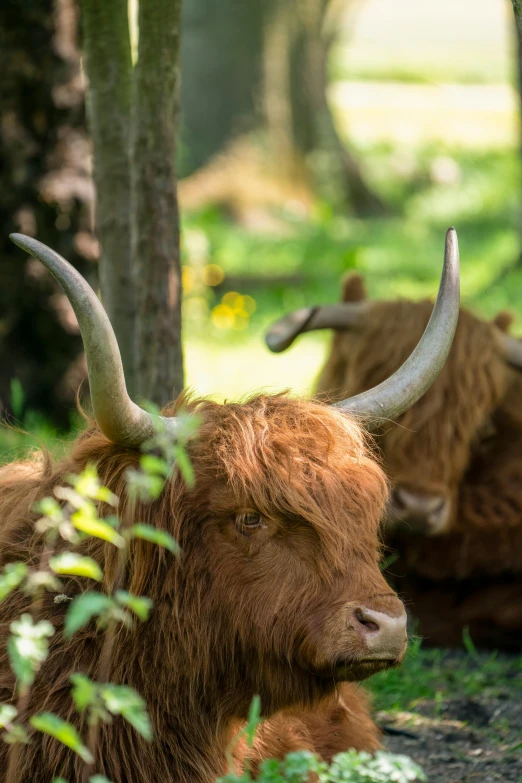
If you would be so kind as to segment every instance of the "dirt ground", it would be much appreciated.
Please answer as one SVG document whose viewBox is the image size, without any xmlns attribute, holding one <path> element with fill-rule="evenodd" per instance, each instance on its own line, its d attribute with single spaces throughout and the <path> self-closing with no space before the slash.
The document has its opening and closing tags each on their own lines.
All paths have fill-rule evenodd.
<svg viewBox="0 0 522 783">
<path fill-rule="evenodd" d="M 522 783 L 522 672 L 518 665 L 507 671 L 506 678 L 493 689 L 487 688 L 484 693 L 465 698 L 456 691 L 455 696 L 439 693 L 435 699 L 420 699 L 411 712 L 379 712 L 378 717 L 379 725 L 408 732 L 411 736 L 385 736 L 385 744 L 388 750 L 410 756 L 423 768 L 430 783 L 491 783 L 495 782 Z"/>
</svg>

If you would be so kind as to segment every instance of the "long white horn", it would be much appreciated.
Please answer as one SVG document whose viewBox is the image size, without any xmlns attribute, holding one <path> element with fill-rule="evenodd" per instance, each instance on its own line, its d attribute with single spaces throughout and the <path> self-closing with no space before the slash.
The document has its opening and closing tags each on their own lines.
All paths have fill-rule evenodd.
<svg viewBox="0 0 522 783">
<path fill-rule="evenodd" d="M 30 237 L 16 233 L 10 235 L 11 241 L 43 263 L 60 285 L 69 299 L 77 317 L 85 349 L 92 402 L 95 418 L 103 434 L 112 442 L 131 447 L 137 447 L 155 434 L 154 417 L 133 402 L 127 392 L 120 352 L 113 329 L 105 311 L 93 290 L 76 269 L 49 247 Z M 175 418 L 163 418 L 166 428 L 175 437 L 180 425 Z"/>
<path fill-rule="evenodd" d="M 458 322 L 460 298 L 459 257 L 457 234 L 454 228 L 450 228 L 446 233 L 444 263 L 438 295 L 430 320 L 420 341 L 413 352 L 400 368 L 388 379 L 372 389 L 336 404 L 340 409 L 368 418 L 369 422 L 376 419 L 395 419 L 412 406 L 429 388 L 437 378 L 449 354 Z"/>
</svg>

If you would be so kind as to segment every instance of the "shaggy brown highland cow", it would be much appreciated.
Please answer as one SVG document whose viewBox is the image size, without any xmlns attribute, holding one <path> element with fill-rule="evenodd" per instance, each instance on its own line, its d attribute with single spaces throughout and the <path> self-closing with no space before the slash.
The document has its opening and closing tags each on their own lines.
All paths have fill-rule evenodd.
<svg viewBox="0 0 522 783">
<path fill-rule="evenodd" d="M 430 390 L 396 422 L 386 422 L 378 438 L 386 471 L 394 486 L 387 514 L 386 541 L 400 556 L 391 568 L 392 582 L 419 621 L 419 632 L 430 644 L 461 645 L 463 629 L 467 626 L 476 645 L 517 650 L 522 649 L 522 407 L 522 345 L 508 334 L 511 318 L 502 312 L 490 323 L 461 308 L 455 339 L 445 366 Z M 368 389 L 392 374 L 410 352 L 426 326 L 432 306 L 429 301 L 368 301 L 361 276 L 351 274 L 343 285 L 343 303 L 287 316 L 267 338 L 275 350 L 288 345 L 299 332 L 319 328 L 336 328 L 331 349 L 317 384 L 318 395 L 333 400 Z"/>
<path fill-rule="evenodd" d="M 16 234 L 13 241 L 44 262 L 65 290 L 77 314 L 85 345 L 96 425 L 75 440 L 70 455 L 55 465 L 42 456 L 9 465 L 0 470 L 0 564 L 19 559 L 36 564 L 43 544 L 34 528 L 33 503 L 90 463 L 96 464 L 102 482 L 120 497 L 120 512 L 170 531 L 184 551 L 180 559 L 143 541 L 133 542 L 123 587 L 155 601 L 151 620 L 132 629 L 122 627 L 116 637 L 110 680 L 135 687 L 147 700 L 156 737 L 151 745 L 120 719 L 102 728 L 95 769 L 117 783 L 209 783 L 226 771 L 226 749 L 245 720 L 254 694 L 260 695 L 264 720 L 255 743 L 253 762 L 300 747 L 311 748 L 326 758 L 349 746 L 374 750 L 379 738 L 362 697 L 349 683 L 400 663 L 406 647 L 404 608 L 380 573 L 378 527 L 388 494 L 385 475 L 372 455 L 357 417 L 376 411 L 397 416 L 430 385 L 448 354 L 458 311 L 458 256 L 454 232 L 449 233 L 441 289 L 430 325 L 412 360 L 377 390 L 334 407 L 277 396 L 257 396 L 240 405 L 183 399 L 163 413 L 166 429 L 175 438 L 179 405 L 202 416 L 199 436 L 188 447 L 196 478 L 193 491 L 175 474 L 157 502 L 130 508 L 126 493 L 125 471 L 138 464 L 140 444 L 154 432 L 152 418 L 128 399 L 117 345 L 106 315 L 91 289 L 67 262 L 36 241 Z M 69 692 L 69 676 L 76 671 L 97 678 L 102 640 L 92 625 L 66 642 L 61 633 L 66 609 L 48 596 L 43 613 L 57 627 L 50 654 L 31 693 L 30 711 L 51 710 L 74 723 L 85 737 L 85 720 L 74 711 Z M 56 740 L 37 733 L 20 753 L 15 783 L 48 783 L 56 775 L 79 782 L 82 762 Z M 92 538 L 82 548 L 103 565 L 107 590 L 111 590 L 115 572 L 114 547 Z M 0 605 L 2 640 L 6 638 L 10 622 L 27 608 L 27 598 L 17 592 Z M 14 682 L 3 644 L 0 653 L 0 701 L 12 701 Z M 70 579 L 65 590 L 71 596 L 87 588 L 81 579 Z M 238 767 L 244 762 L 245 746 L 235 747 Z M 6 746 L 0 752 L 0 770 L 6 772 Z"/>
</svg>

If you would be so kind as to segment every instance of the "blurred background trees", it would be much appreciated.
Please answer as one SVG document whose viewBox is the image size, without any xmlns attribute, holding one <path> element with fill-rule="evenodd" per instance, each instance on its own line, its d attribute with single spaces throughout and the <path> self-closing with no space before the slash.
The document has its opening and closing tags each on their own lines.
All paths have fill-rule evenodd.
<svg viewBox="0 0 522 783">
<path fill-rule="evenodd" d="M 102 16 L 83 19 L 81 64 L 76 0 L 11 0 L 0 7 L 1 108 L 0 397 L 4 412 L 10 410 L 13 380 L 17 415 L 30 408 L 66 427 L 83 368 L 80 342 L 71 312 L 46 273 L 11 246 L 6 237 L 13 229 L 35 234 L 71 260 L 96 285 L 99 270 L 102 295 L 116 326 L 132 385 L 131 355 L 137 366 L 135 393 L 162 400 L 180 385 L 178 257 L 173 164 L 176 153 L 181 207 L 184 344 L 187 381 L 201 392 L 235 396 L 263 387 L 309 390 L 329 335 L 312 335 L 283 357 L 270 356 L 263 347 L 262 332 L 267 323 L 288 308 L 337 299 L 342 274 L 353 267 L 365 274 L 371 295 L 423 297 L 436 291 L 444 229 L 455 222 L 461 239 L 463 300 L 489 316 L 503 306 L 520 311 L 522 268 L 514 263 L 519 257 L 520 174 L 518 85 L 513 8 L 509 0 L 441 0 L 436 6 L 407 0 L 230 0 L 185 0 L 182 7 L 180 143 L 175 151 L 177 73 L 171 69 L 155 82 L 139 77 L 138 2 L 130 0 L 119 58 L 114 47 L 98 54 L 99 74 L 92 72 L 90 49 L 105 43 L 96 32 L 126 14 L 126 1 L 83 0 L 83 12 L 93 9 Z M 172 62 L 176 39 L 160 39 L 157 46 L 142 55 L 152 71 Z M 107 101 L 109 65 L 120 64 L 125 105 Z M 125 225 L 118 240 L 103 178 L 110 183 Z M 100 192 L 95 235 L 90 143 L 100 164 L 93 172 Z M 92 141 L 85 131 L 84 90 L 91 77 L 90 122 Z M 112 133 L 112 150 L 102 165 L 99 140 Z M 99 240 L 109 256 L 120 264 L 99 266 Z M 143 314 L 141 338 L 124 324 Z M 148 188 L 147 178 L 165 183 L 162 199 Z M 140 105 L 141 142 L 130 106 Z M 119 296 L 123 283 L 136 290 Z M 153 229 L 162 224 L 162 241 Z M 142 1 L 141 11 L 157 0 Z"/>
<path fill-rule="evenodd" d="M 339 135 L 328 101 L 328 58 L 347 10 L 359 5 L 353 0 L 254 0 L 247 4 L 237 0 L 226 0 L 218 5 L 209 0 L 185 0 L 183 12 L 182 67 L 182 142 L 184 153 L 181 163 L 181 174 L 191 174 L 224 150 L 234 156 L 234 145 L 250 136 L 251 142 L 265 145 L 265 155 L 280 176 L 297 181 L 338 201 L 341 206 L 360 216 L 379 214 L 385 211 L 383 202 L 365 180 L 356 157 Z"/>
</svg>

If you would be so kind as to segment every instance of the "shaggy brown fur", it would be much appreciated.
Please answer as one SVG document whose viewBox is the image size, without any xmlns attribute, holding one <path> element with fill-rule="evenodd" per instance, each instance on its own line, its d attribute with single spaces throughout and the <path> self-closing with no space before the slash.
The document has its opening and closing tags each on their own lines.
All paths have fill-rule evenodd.
<svg viewBox="0 0 522 783">
<path fill-rule="evenodd" d="M 369 715 L 367 700 L 363 691 L 355 685 L 345 683 L 331 696 L 326 698 L 314 709 L 306 712 L 301 709 L 288 710 L 279 713 L 263 723 L 258 731 L 250 757 L 251 769 L 256 773 L 262 760 L 270 758 L 283 758 L 286 754 L 298 750 L 308 750 L 314 752 L 329 763 L 336 754 L 351 748 L 358 750 L 374 751 L 380 747 L 379 737 L 374 724 Z M 234 756 L 239 769 L 244 768 L 248 756 L 245 744 L 243 740 L 235 749 Z"/>
<path fill-rule="evenodd" d="M 203 416 L 199 437 L 188 446 L 196 477 L 195 490 L 189 490 L 178 475 L 171 479 L 159 501 L 136 508 L 132 517 L 168 530 L 184 550 L 181 560 L 141 540 L 133 543 L 124 586 L 135 594 L 151 596 L 156 607 L 150 620 L 131 630 L 121 628 L 117 636 L 110 680 L 131 685 L 147 699 L 156 739 L 150 746 L 119 718 L 103 729 L 96 770 L 116 783 L 210 781 L 226 770 L 225 751 L 235 729 L 245 720 L 253 694 L 260 694 L 263 713 L 269 719 L 258 737 L 255 760 L 302 744 L 316 749 L 325 757 L 350 745 L 371 750 L 378 746 L 378 734 L 359 695 L 351 687 L 337 692 L 338 681 L 360 679 L 390 663 L 356 663 L 362 657 L 361 640 L 346 619 L 360 604 L 398 617 L 404 609 L 379 571 L 378 525 L 388 495 L 385 475 L 368 450 L 362 430 L 351 418 L 323 405 L 277 396 L 259 396 L 243 404 L 188 403 Z M 56 466 L 40 457 L 0 469 L 0 565 L 19 559 L 36 564 L 43 544 L 34 530 L 33 504 L 90 462 L 96 465 L 103 483 L 120 497 L 123 515 L 129 511 L 125 488 L 125 470 L 138 464 L 138 452 L 110 444 L 95 428 L 78 437 L 69 456 Z M 86 723 L 74 711 L 68 690 L 70 673 L 80 671 L 96 678 L 101 640 L 93 625 L 66 642 L 60 637 L 65 609 L 49 595 L 43 612 L 59 631 L 32 694 L 31 711 L 51 710 L 75 723 L 85 737 Z M 38 734 L 20 756 L 16 783 L 47 783 L 57 774 L 78 782 L 81 762 L 56 741 Z M 93 538 L 82 547 L 104 565 L 108 590 L 114 573 L 114 548 Z M 0 605 L 1 635 L 5 641 L 10 621 L 27 608 L 27 600 L 18 592 Z M 0 650 L 0 701 L 11 701 L 14 683 L 3 644 Z M 263 515 L 263 526 L 253 532 L 241 527 L 237 515 L 251 509 Z M 70 579 L 64 589 L 71 596 L 88 587 L 83 580 Z M 7 747 L 0 746 L 0 770 L 5 770 Z M 293 710 L 291 717 L 272 716 L 285 709 Z M 338 726 L 339 742 L 329 729 Z"/>
<path fill-rule="evenodd" d="M 499 330 L 508 331 L 512 319 L 502 312 L 491 324 L 461 308 L 458 328 L 450 354 L 440 376 L 428 392 L 394 424 L 386 423 L 378 440 L 390 480 L 419 494 L 438 494 L 451 500 L 451 512 L 444 531 L 431 538 L 389 526 L 387 542 L 401 554 L 392 567 L 393 581 L 420 621 L 419 631 L 430 643 L 459 645 L 464 626 L 469 626 L 472 637 L 480 645 L 520 650 L 522 641 L 522 376 L 507 366 L 499 349 Z M 335 333 L 329 358 L 318 381 L 318 391 L 335 399 L 367 389 L 389 377 L 407 357 L 424 330 L 432 310 L 430 301 L 373 301 L 363 325 L 356 330 Z M 361 276 L 351 275 L 344 283 L 343 300 L 359 301 L 366 296 Z"/>
</svg>

